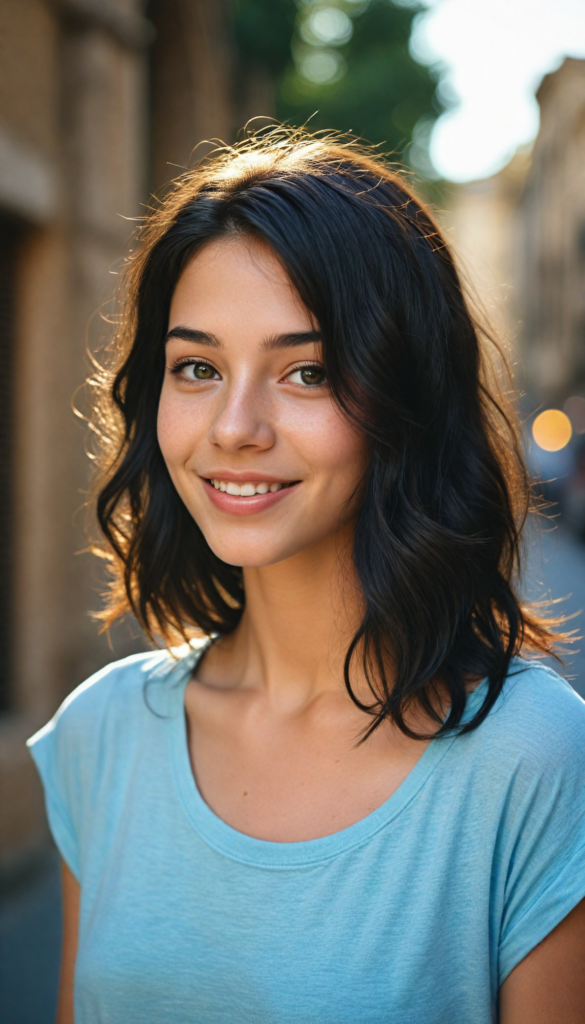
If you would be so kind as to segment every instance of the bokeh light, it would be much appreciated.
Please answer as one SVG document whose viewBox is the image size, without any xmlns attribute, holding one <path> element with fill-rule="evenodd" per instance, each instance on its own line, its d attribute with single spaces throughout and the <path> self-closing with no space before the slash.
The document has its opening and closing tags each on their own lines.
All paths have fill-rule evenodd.
<svg viewBox="0 0 585 1024">
<path fill-rule="evenodd" d="M 299 71 L 304 78 L 317 85 L 331 84 L 343 76 L 345 69 L 345 62 L 342 56 L 332 49 L 320 49 L 306 52 L 299 61 Z"/>
<path fill-rule="evenodd" d="M 572 435 L 572 427 L 570 419 L 563 411 L 556 409 L 548 409 L 539 414 L 535 419 L 532 426 L 532 432 L 535 443 L 542 449 L 550 452 L 559 451 L 567 445 Z"/>
<path fill-rule="evenodd" d="M 300 34 L 305 41 L 311 44 L 342 45 L 349 41 L 353 32 L 353 23 L 346 13 L 336 7 L 323 7 L 309 13 L 307 17 L 301 22 Z"/>
</svg>

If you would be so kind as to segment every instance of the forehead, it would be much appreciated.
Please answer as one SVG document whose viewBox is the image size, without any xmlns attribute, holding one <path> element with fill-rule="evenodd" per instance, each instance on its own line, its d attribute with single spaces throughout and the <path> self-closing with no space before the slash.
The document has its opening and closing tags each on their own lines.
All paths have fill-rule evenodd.
<svg viewBox="0 0 585 1024">
<path fill-rule="evenodd" d="M 178 281 L 172 298 L 169 322 L 169 330 L 179 324 L 220 333 L 238 324 L 240 330 L 256 325 L 264 331 L 277 330 L 309 330 L 314 326 L 309 312 L 303 304 L 280 261 L 267 244 L 258 240 L 238 237 L 218 240 L 208 244 L 188 262 Z"/>
</svg>

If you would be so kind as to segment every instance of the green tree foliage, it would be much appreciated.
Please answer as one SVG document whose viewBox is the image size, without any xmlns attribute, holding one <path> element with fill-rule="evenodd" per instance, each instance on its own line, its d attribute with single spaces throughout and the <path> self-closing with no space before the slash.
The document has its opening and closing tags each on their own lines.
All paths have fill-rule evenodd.
<svg viewBox="0 0 585 1024">
<path fill-rule="evenodd" d="M 234 0 L 233 6 L 235 39 L 240 70 L 244 73 L 257 70 L 268 72 L 277 88 L 285 72 L 290 66 L 292 59 L 291 46 L 295 28 L 298 10 L 295 0 Z"/>
<path fill-rule="evenodd" d="M 402 154 L 415 135 L 419 170 L 424 170 L 424 147 L 429 128 L 441 108 L 435 94 L 435 83 L 429 71 L 413 59 L 408 48 L 412 22 L 418 8 L 412 6 L 399 6 L 389 0 L 241 0 L 234 0 L 234 27 L 240 69 L 243 75 L 259 71 L 270 76 L 273 86 L 275 116 L 296 126 L 309 122 L 313 129 L 325 128 L 351 132 L 381 146 L 382 150 Z"/>
</svg>

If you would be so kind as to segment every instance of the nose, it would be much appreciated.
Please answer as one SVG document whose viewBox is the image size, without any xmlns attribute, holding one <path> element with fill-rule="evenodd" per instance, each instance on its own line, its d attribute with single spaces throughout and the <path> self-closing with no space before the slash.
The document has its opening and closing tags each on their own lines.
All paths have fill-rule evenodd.
<svg viewBox="0 0 585 1024">
<path fill-rule="evenodd" d="M 245 375 L 240 375 L 239 380 L 221 390 L 219 407 L 208 434 L 210 443 L 228 452 L 235 452 L 245 448 L 253 448 L 264 450 L 271 448 L 275 442 L 275 432 L 270 420 L 270 403 L 266 396 L 260 393 L 260 389 L 251 379 L 246 380 Z"/>
</svg>

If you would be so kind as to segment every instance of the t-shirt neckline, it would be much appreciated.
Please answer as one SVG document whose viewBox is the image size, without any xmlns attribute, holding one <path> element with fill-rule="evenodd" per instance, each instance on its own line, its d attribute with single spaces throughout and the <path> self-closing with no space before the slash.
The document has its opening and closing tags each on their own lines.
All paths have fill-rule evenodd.
<svg viewBox="0 0 585 1024">
<path fill-rule="evenodd" d="M 168 720 L 169 754 L 172 762 L 173 774 L 180 799 L 187 816 L 199 836 L 212 848 L 231 859 L 253 866 L 269 869 L 290 869 L 308 867 L 324 862 L 365 843 L 394 820 L 414 798 L 424 785 L 457 737 L 453 734 L 431 740 L 416 763 L 403 781 L 384 803 L 366 816 L 347 828 L 323 837 L 298 842 L 277 842 L 259 839 L 238 831 L 226 823 L 207 805 L 199 791 L 190 762 L 185 705 L 185 690 L 197 661 L 203 652 L 204 647 L 196 656 L 187 656 L 184 676 L 173 688 L 173 708 Z M 483 680 L 468 697 L 465 719 L 475 712 L 485 694 L 487 681 Z"/>
</svg>

